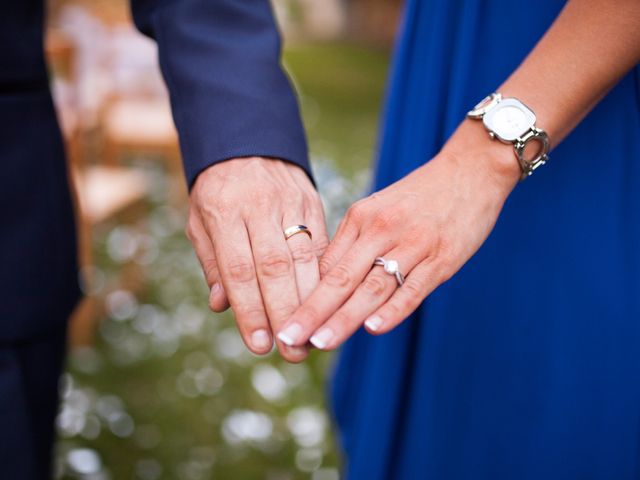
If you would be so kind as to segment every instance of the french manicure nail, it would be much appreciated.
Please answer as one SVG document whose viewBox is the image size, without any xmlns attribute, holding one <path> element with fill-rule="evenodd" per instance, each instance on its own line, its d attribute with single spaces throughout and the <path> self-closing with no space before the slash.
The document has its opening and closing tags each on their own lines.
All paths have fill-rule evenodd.
<svg viewBox="0 0 640 480">
<path fill-rule="evenodd" d="M 255 331 L 251 335 L 251 342 L 254 348 L 260 350 L 264 350 L 272 345 L 272 341 L 270 336 L 268 332 L 264 329 L 260 329 Z"/>
<path fill-rule="evenodd" d="M 329 328 L 322 328 L 315 333 L 310 339 L 310 342 L 316 347 L 320 349 L 325 349 L 334 336 L 334 332 Z"/>
<path fill-rule="evenodd" d="M 299 339 L 302 332 L 302 326 L 296 323 L 292 323 L 278 334 L 278 338 L 285 344 L 289 346 L 293 346 Z"/>
<path fill-rule="evenodd" d="M 375 331 L 379 330 L 383 322 L 383 320 L 380 316 L 376 315 L 371 315 L 365 322 L 365 326 L 370 330 L 375 332 Z"/>
</svg>

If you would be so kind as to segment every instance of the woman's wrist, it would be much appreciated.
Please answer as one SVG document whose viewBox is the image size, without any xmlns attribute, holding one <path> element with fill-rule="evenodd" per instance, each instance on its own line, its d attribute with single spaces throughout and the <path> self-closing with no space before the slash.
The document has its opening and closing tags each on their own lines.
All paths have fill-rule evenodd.
<svg viewBox="0 0 640 480">
<path fill-rule="evenodd" d="M 505 198 L 513 189 L 521 178 L 522 172 L 514 152 L 513 146 L 505 144 L 490 138 L 480 122 L 465 119 L 442 149 L 441 155 L 457 163 L 462 167 L 469 167 L 477 171 L 479 175 L 486 175 L 490 182 L 502 192 Z"/>
</svg>

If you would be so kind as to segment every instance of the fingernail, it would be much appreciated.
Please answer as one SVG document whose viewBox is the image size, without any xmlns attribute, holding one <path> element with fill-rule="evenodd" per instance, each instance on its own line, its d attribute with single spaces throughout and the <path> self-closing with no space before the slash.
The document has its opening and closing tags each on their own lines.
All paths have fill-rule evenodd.
<svg viewBox="0 0 640 480">
<path fill-rule="evenodd" d="M 368 329 L 372 331 L 376 331 L 379 330 L 383 322 L 383 320 L 380 316 L 376 315 L 372 315 L 365 321 L 365 325 Z"/>
<path fill-rule="evenodd" d="M 268 332 L 264 329 L 260 329 L 255 331 L 251 335 L 251 342 L 254 348 L 260 350 L 264 350 L 272 346 L 272 341 Z"/>
<path fill-rule="evenodd" d="M 305 346 L 299 347 L 293 347 L 287 346 L 283 348 L 285 352 L 291 355 L 295 355 L 299 356 L 306 355 L 308 352 L 308 348 L 304 347 Z"/>
<path fill-rule="evenodd" d="M 310 339 L 310 342 L 316 347 L 320 349 L 325 349 L 334 336 L 334 332 L 329 328 L 322 328 L 315 333 Z"/>
<path fill-rule="evenodd" d="M 289 346 L 293 346 L 299 339 L 302 332 L 302 327 L 296 323 L 292 323 L 283 330 L 278 334 L 278 338 L 284 343 Z"/>
<path fill-rule="evenodd" d="M 210 293 L 212 295 L 216 294 L 220 289 L 221 287 L 219 283 L 217 282 L 211 286 Z"/>
</svg>

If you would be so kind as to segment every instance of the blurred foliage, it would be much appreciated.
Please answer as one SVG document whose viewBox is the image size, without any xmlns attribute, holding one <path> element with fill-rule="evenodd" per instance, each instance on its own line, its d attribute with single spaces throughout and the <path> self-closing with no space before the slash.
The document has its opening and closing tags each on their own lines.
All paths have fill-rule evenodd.
<svg viewBox="0 0 640 480">
<path fill-rule="evenodd" d="M 329 161 L 340 173 L 348 175 L 368 169 L 374 153 L 380 103 L 386 79 L 388 54 L 380 50 L 345 44 L 325 45 L 327 44 L 297 46 L 286 51 L 284 57 L 285 66 L 292 75 L 301 100 L 302 109 L 312 154 Z"/>
<path fill-rule="evenodd" d="M 325 381 L 333 356 L 315 350 L 304 364 L 290 365 L 280 359 L 276 351 L 262 358 L 249 354 L 238 335 L 231 314 L 211 314 L 207 307 L 207 292 L 199 266 L 183 231 L 185 207 L 167 205 L 168 178 L 161 169 L 151 166 L 147 170 L 154 186 L 147 216 L 134 223 L 111 226 L 95 239 L 97 253 L 93 269 L 92 293 L 105 299 L 107 316 L 99 322 L 96 344 L 72 349 L 62 385 L 63 403 L 58 420 L 57 479 L 121 480 L 198 479 L 337 480 L 339 463 L 325 401 Z M 286 62 L 299 88 L 318 184 L 333 226 L 349 204 L 366 190 L 368 165 L 373 151 L 378 111 L 387 62 L 384 54 L 344 45 L 308 45 L 286 51 Z M 129 290 L 117 282 L 123 272 L 132 270 L 139 279 L 139 288 Z"/>
</svg>

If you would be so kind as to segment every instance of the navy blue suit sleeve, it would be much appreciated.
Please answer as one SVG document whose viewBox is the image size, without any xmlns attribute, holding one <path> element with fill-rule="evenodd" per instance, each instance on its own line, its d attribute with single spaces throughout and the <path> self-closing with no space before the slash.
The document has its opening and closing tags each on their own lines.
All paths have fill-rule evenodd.
<svg viewBox="0 0 640 480">
<path fill-rule="evenodd" d="M 170 93 L 173 115 L 179 134 L 185 172 L 190 187 L 203 169 L 218 162 L 236 157 L 259 156 L 278 158 L 299 165 L 311 176 L 306 142 L 296 98 L 290 83 L 281 66 L 281 43 L 269 0 L 131 0 L 134 20 L 139 30 L 157 40 L 161 68 Z"/>
</svg>

